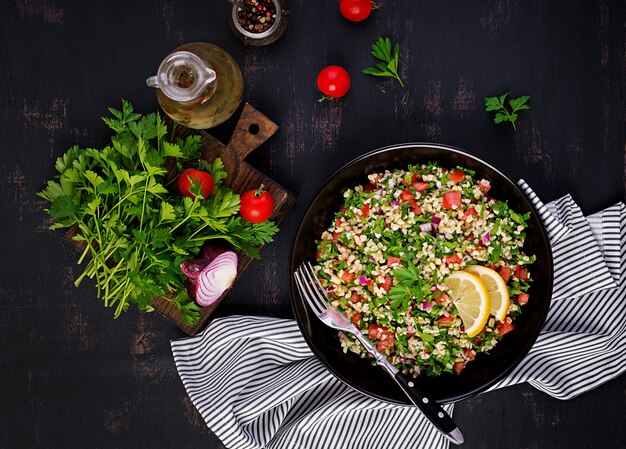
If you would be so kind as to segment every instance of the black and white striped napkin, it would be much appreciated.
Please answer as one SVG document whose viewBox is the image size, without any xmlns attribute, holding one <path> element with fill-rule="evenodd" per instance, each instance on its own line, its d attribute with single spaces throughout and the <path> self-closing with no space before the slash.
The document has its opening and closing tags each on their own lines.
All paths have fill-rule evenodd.
<svg viewBox="0 0 626 449">
<path fill-rule="evenodd" d="M 294 321 L 266 317 L 232 316 L 216 320 L 200 335 L 171 342 L 175 363 L 187 392 L 209 427 L 229 449 L 311 449 L 324 448 L 361 449 L 448 448 L 449 443 L 414 407 L 391 404 L 370 398 L 348 387 L 329 373 L 311 353 Z M 620 203 L 586 218 L 569 195 L 544 206 L 523 180 L 520 185 L 538 209 L 548 231 L 554 255 L 555 279 L 552 305 L 545 327 L 529 354 L 511 374 L 491 389 L 525 382 L 559 399 L 572 398 L 616 377 L 626 370 L 626 206 Z M 453 404 L 445 407 L 452 414 Z"/>
</svg>

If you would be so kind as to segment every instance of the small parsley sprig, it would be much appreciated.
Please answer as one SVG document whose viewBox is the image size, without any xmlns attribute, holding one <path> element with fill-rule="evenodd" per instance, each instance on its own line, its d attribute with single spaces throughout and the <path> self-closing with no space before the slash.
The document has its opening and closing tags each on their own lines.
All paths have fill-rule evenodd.
<svg viewBox="0 0 626 449">
<path fill-rule="evenodd" d="M 425 296 L 430 294 L 430 287 L 422 278 L 417 267 L 410 263 L 405 267 L 401 267 L 393 271 L 394 278 L 398 280 L 398 284 L 390 289 L 388 296 L 391 300 L 390 307 L 394 309 L 408 310 L 409 303 L 413 300 L 419 303 L 425 298 Z"/>
<path fill-rule="evenodd" d="M 392 49 L 392 44 L 389 38 L 379 37 L 377 41 L 372 46 L 371 55 L 383 62 L 377 62 L 375 66 L 364 69 L 362 73 L 367 75 L 393 77 L 398 80 L 398 81 L 403 88 L 404 84 L 398 74 L 399 60 L 399 44 L 397 44 Z"/>
<path fill-rule="evenodd" d="M 518 117 L 517 111 L 530 109 L 530 107 L 527 103 L 531 96 L 523 96 L 513 99 L 512 98 L 508 100 L 508 104 L 511 109 L 510 113 L 505 104 L 506 97 L 510 94 L 508 92 L 498 97 L 498 96 L 484 98 L 484 103 L 488 112 L 493 111 L 497 111 L 494 118 L 494 122 L 498 124 L 505 121 L 509 121 L 516 132 L 516 127 L 515 123 Z"/>
</svg>

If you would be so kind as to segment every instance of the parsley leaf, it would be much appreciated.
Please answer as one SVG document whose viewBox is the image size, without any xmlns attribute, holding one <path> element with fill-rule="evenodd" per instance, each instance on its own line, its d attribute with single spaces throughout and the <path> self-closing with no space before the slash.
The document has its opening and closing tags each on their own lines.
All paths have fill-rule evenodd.
<svg viewBox="0 0 626 449">
<path fill-rule="evenodd" d="M 374 67 L 369 67 L 363 70 L 362 73 L 367 75 L 392 77 L 398 80 L 398 81 L 404 89 L 404 84 L 398 74 L 399 62 L 399 44 L 397 44 L 393 47 L 389 38 L 379 37 L 377 41 L 372 45 L 371 55 L 383 62 L 377 62 Z"/>
<path fill-rule="evenodd" d="M 530 107 L 527 103 L 531 96 L 523 96 L 513 99 L 508 99 L 508 105 L 510 108 L 510 112 L 505 103 L 506 99 L 509 94 L 508 92 L 499 96 L 497 96 L 484 98 L 485 110 L 488 112 L 497 111 L 494 117 L 494 122 L 497 124 L 507 121 L 511 123 L 516 132 L 516 127 L 515 123 L 518 117 L 517 111 L 530 109 Z"/>
<path fill-rule="evenodd" d="M 419 302 L 423 300 L 426 293 L 430 293 L 430 288 L 424 281 L 420 275 L 417 267 L 410 262 L 404 267 L 400 267 L 393 272 L 393 278 L 398 281 L 398 285 L 393 286 L 386 295 L 391 301 L 389 306 L 393 309 L 407 310 L 409 305 L 412 300 Z"/>
</svg>

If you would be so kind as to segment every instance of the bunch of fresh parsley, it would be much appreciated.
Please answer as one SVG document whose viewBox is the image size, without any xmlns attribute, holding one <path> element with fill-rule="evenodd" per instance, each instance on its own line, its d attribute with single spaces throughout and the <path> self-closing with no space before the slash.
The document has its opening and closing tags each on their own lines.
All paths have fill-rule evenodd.
<svg viewBox="0 0 626 449">
<path fill-rule="evenodd" d="M 364 69 L 362 73 L 367 75 L 392 77 L 398 80 L 401 86 L 405 87 L 398 73 L 399 63 L 399 44 L 396 44 L 393 48 L 389 38 L 379 37 L 377 41 L 372 46 L 371 55 L 383 62 L 377 62 L 375 66 Z"/>
<path fill-rule="evenodd" d="M 110 108 L 112 117 L 102 119 L 115 133 L 109 145 L 100 150 L 75 146 L 57 159 L 56 168 L 59 173 L 38 195 L 52 203 L 47 211 L 56 220 L 51 229 L 77 227 L 77 234 L 72 238 L 87 245 L 78 262 L 90 257 L 83 272 L 75 281 L 77 287 L 86 276 L 95 279 L 98 292 L 106 307 L 115 307 L 115 319 L 134 302 L 141 310 L 152 311 L 151 303 L 155 297 L 164 297 L 177 306 L 185 323 L 193 326 L 199 319 L 199 308 L 187 294 L 184 283 L 186 279 L 180 269 L 181 262 L 194 257 L 206 241 L 222 238 L 239 250 L 254 257 L 259 257 L 258 246 L 269 241 L 278 229 L 272 221 L 252 225 L 238 217 L 240 197 L 224 186 L 223 181 L 227 175 L 219 157 L 211 163 L 200 160 L 200 136 L 191 136 L 173 141 L 166 138 L 167 128 L 158 114 L 141 115 L 134 112 L 131 104 L 123 99 L 121 111 Z M 193 200 L 168 189 L 168 168 L 175 164 L 179 170 L 190 162 L 211 173 L 216 184 L 210 198 L 203 199 L 199 185 L 195 184 L 190 190 L 197 196 Z"/>
</svg>

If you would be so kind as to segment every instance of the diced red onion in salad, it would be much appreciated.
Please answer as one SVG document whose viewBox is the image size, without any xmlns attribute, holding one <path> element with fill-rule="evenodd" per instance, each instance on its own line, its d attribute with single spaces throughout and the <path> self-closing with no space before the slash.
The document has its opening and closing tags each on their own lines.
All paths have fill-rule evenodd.
<svg viewBox="0 0 626 449">
<path fill-rule="evenodd" d="M 391 202 L 391 205 L 394 206 L 399 206 L 399 204 L 400 204 L 398 200 L 395 200 Z"/>
<path fill-rule="evenodd" d="M 422 305 L 422 310 L 426 310 L 432 307 L 432 303 L 428 301 L 424 301 Z"/>
<path fill-rule="evenodd" d="M 441 221 L 441 218 L 436 216 L 433 216 L 431 220 L 434 226 L 435 225 L 439 225 Z"/>
<path fill-rule="evenodd" d="M 419 225 L 420 231 L 429 233 L 430 232 L 432 231 L 432 223 L 423 223 Z"/>
<path fill-rule="evenodd" d="M 367 283 L 367 278 L 363 275 L 362 274 L 359 278 L 359 281 L 361 285 L 366 285 Z"/>
<path fill-rule="evenodd" d="M 488 230 L 481 238 L 481 242 L 485 245 L 490 242 L 490 234 Z"/>
</svg>

